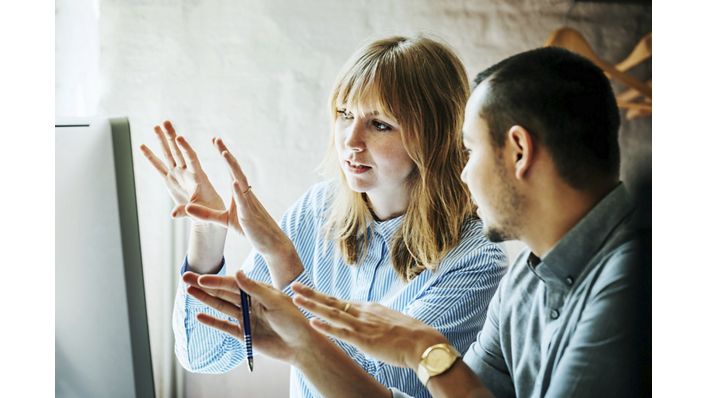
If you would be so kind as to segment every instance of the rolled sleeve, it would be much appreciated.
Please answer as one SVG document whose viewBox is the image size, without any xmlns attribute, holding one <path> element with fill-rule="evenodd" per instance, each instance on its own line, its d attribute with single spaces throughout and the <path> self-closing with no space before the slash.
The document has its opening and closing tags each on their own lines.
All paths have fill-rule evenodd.
<svg viewBox="0 0 707 398">
<path fill-rule="evenodd" d="M 203 324 L 196 319 L 197 313 L 205 313 L 218 318 L 234 321 L 234 320 L 209 307 L 191 296 L 186 292 L 187 284 L 180 279 L 178 285 L 173 309 L 172 326 L 175 338 L 175 354 L 182 366 L 190 372 L 209 373 L 224 373 L 234 368 L 243 360 L 242 345 L 238 340 L 224 333 Z M 190 268 L 186 257 L 180 269 L 179 275 L 183 275 Z M 217 275 L 225 276 L 225 260 L 222 259 L 222 263 Z"/>
<path fill-rule="evenodd" d="M 477 337 L 476 341 L 472 344 L 464 357 L 464 361 L 490 391 L 498 398 L 515 396 L 513 382 L 502 351 L 499 324 L 499 312 L 501 308 L 501 299 L 504 287 L 504 278 L 490 303 L 484 325 Z"/>
</svg>

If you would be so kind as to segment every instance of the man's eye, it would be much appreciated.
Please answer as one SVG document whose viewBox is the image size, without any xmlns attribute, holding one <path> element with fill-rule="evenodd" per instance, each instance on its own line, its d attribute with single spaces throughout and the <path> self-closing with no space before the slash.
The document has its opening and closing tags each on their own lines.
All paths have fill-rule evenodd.
<svg viewBox="0 0 707 398">
<path fill-rule="evenodd" d="M 344 119 L 349 120 L 353 119 L 353 114 L 344 108 L 340 109 L 336 109 L 338 110 L 336 112 Z"/>
<path fill-rule="evenodd" d="M 384 123 L 377 121 L 374 120 L 372 123 L 373 126 L 376 130 L 381 131 L 387 131 L 391 130 L 391 127 L 388 125 Z"/>
</svg>

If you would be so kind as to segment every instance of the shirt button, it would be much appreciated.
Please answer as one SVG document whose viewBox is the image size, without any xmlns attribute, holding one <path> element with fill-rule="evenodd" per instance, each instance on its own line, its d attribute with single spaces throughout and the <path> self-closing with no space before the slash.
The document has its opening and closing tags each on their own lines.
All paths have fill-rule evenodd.
<svg viewBox="0 0 707 398">
<path fill-rule="evenodd" d="M 553 309 L 550 314 L 551 319 L 557 319 L 559 316 L 559 311 L 557 309 Z"/>
<path fill-rule="evenodd" d="M 573 285 L 574 281 L 574 279 L 570 276 L 569 275 L 566 279 L 566 283 L 570 286 Z"/>
</svg>

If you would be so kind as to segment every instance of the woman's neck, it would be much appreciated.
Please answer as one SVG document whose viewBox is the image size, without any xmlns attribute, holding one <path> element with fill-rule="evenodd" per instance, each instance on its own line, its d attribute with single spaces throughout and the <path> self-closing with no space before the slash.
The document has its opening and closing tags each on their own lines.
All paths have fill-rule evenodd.
<svg viewBox="0 0 707 398">
<path fill-rule="evenodd" d="M 371 191 L 365 193 L 365 197 L 372 214 L 377 221 L 384 221 L 392 219 L 402 215 L 407 211 L 409 196 L 407 192 L 392 193 L 386 192 Z"/>
</svg>

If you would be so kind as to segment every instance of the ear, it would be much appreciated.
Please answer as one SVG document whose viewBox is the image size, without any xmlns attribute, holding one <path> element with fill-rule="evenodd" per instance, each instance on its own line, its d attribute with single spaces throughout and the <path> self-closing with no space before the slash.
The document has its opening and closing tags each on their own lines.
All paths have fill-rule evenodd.
<svg viewBox="0 0 707 398">
<path fill-rule="evenodd" d="M 525 178 L 534 160 L 534 154 L 535 156 L 533 136 L 524 128 L 518 125 L 514 125 L 507 131 L 507 143 L 509 154 L 512 158 L 514 170 L 514 174 L 517 179 L 521 179 Z"/>
</svg>

